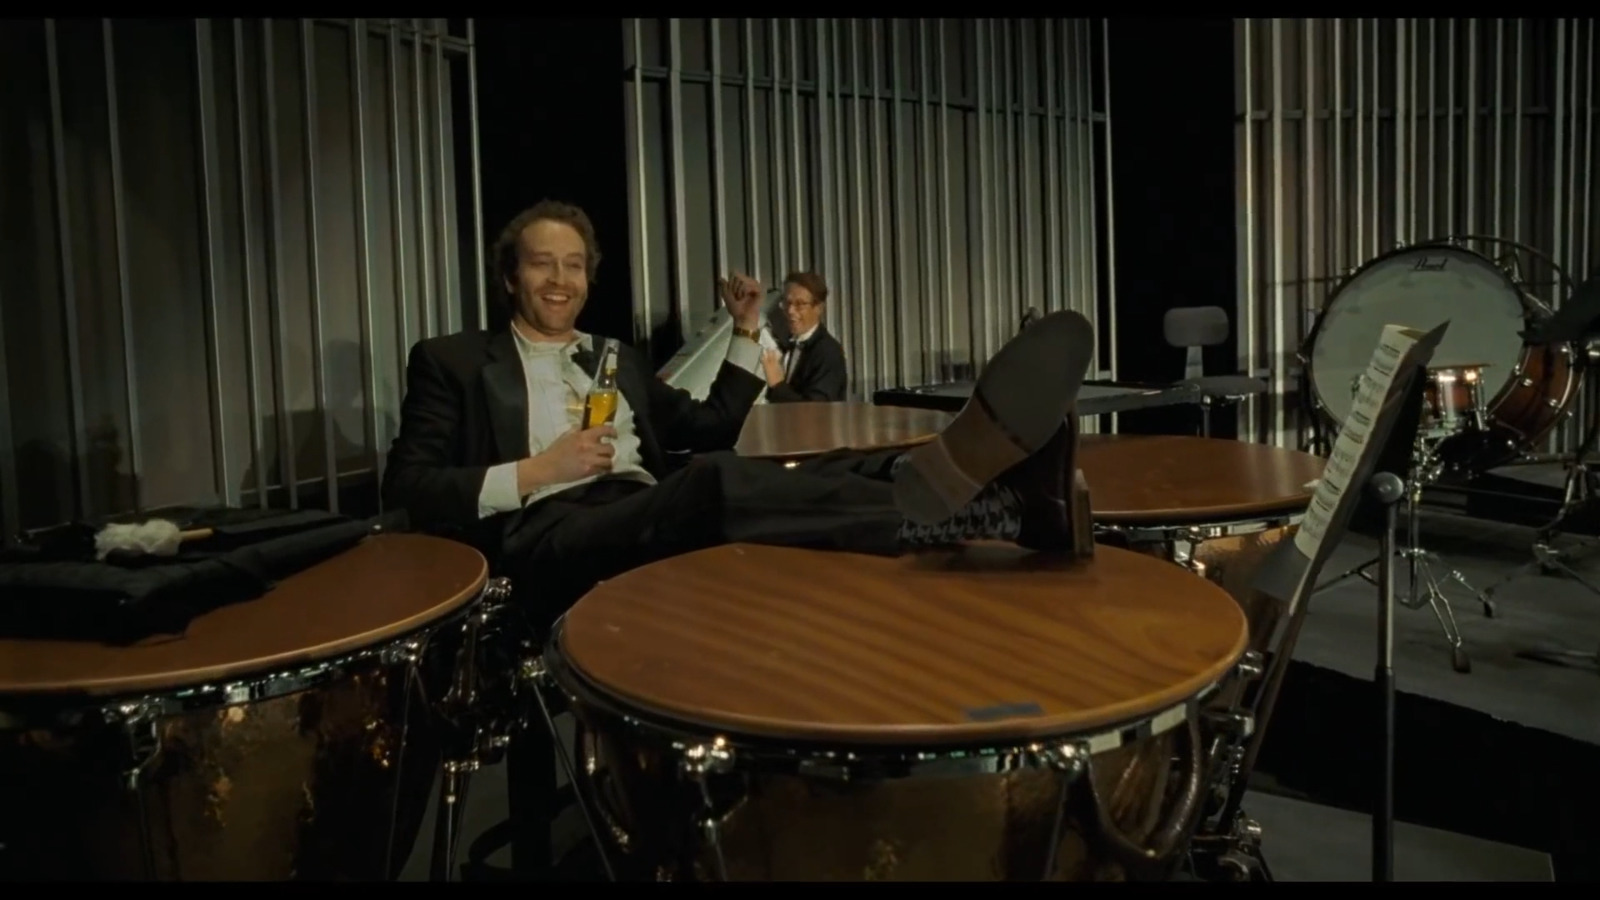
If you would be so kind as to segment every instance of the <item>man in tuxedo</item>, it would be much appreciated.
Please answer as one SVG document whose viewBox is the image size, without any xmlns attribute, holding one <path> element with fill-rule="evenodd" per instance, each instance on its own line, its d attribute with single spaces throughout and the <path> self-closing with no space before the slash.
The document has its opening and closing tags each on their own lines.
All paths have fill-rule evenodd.
<svg viewBox="0 0 1600 900">
<path fill-rule="evenodd" d="M 784 280 L 782 306 L 790 337 L 781 345 L 779 351 L 769 351 L 763 355 L 763 372 L 768 384 L 766 399 L 772 403 L 841 401 L 845 399 L 847 388 L 846 362 L 842 346 L 828 331 L 823 321 L 828 290 L 825 280 L 817 273 L 795 272 Z"/>
<path fill-rule="evenodd" d="M 414 527 L 472 542 L 553 616 L 596 581 L 653 560 L 726 542 L 753 542 L 885 554 L 979 538 L 1009 540 L 1040 551 L 1071 546 L 1070 474 L 1063 470 L 1073 433 L 1065 425 L 1088 366 L 1093 337 L 1089 322 L 1071 312 L 1045 318 L 1011 341 L 987 366 L 967 407 L 938 439 L 907 453 L 833 453 L 791 469 L 729 453 L 762 386 L 759 337 L 761 290 L 751 279 L 735 278 L 724 296 L 736 327 L 723 365 L 703 402 L 654 378 L 644 357 L 623 345 L 617 377 L 621 398 L 613 424 L 582 430 L 578 426 L 598 347 L 575 327 L 601 259 L 593 226 L 580 208 L 546 200 L 513 218 L 494 247 L 495 283 L 512 315 L 508 327 L 490 332 L 470 331 L 420 341 L 410 352 L 400 431 L 391 448 L 382 488 L 387 506 L 407 509 Z M 667 466 L 667 450 L 700 453 L 674 472 Z"/>
</svg>

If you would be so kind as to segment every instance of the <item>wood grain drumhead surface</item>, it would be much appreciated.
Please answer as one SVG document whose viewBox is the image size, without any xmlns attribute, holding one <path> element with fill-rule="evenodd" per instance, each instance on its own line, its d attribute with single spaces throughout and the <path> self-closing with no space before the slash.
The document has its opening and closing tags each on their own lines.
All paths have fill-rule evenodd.
<svg viewBox="0 0 1600 900">
<path fill-rule="evenodd" d="M 1115 435 L 1082 435 L 1077 463 L 1087 479 L 1094 519 L 1106 523 L 1140 524 L 1214 521 L 1299 510 L 1308 505 L 1314 489 L 1305 486 L 1322 475 L 1325 460 L 1312 454 L 1251 442 L 1179 435 Z"/>
<path fill-rule="evenodd" d="M 598 586 L 569 611 L 558 640 L 569 663 L 596 686 L 643 710 L 746 735 L 868 744 L 943 744 L 1031 739 L 1127 722 L 1182 702 L 1221 679 L 1246 648 L 1247 626 L 1238 606 L 1222 589 L 1164 560 L 1103 546 L 1092 561 L 1068 561 L 1036 555 L 1007 544 L 983 543 L 949 551 L 891 558 L 751 545 L 728 545 L 680 556 L 629 572 Z"/>
<path fill-rule="evenodd" d="M 128 648 L 66 641 L 0 640 L 0 693 L 83 693 L 102 696 L 196 685 L 326 660 L 399 637 L 462 607 L 477 596 L 487 580 L 487 563 L 477 550 L 460 543 L 422 535 L 388 534 L 368 538 L 353 549 L 284 580 L 261 598 L 216 609 L 195 619 L 182 636 L 152 638 Z"/>
</svg>

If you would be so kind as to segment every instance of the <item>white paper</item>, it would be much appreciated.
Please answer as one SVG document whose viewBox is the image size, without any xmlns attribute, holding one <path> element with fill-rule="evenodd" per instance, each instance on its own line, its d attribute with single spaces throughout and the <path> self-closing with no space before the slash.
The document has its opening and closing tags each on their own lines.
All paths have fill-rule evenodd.
<svg viewBox="0 0 1600 900">
<path fill-rule="evenodd" d="M 1352 408 L 1342 427 L 1295 538 L 1296 548 L 1309 559 L 1315 558 L 1332 515 L 1346 489 L 1367 444 L 1367 440 L 1403 357 L 1423 334 L 1417 331 L 1392 324 L 1386 326 L 1368 367 L 1361 377 Z"/>
</svg>

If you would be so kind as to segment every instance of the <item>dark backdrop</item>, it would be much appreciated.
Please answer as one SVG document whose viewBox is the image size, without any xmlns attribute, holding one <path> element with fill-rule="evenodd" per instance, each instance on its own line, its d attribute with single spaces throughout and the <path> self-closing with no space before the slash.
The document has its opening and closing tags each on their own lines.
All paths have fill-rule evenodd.
<svg viewBox="0 0 1600 900">
<path fill-rule="evenodd" d="M 595 225 L 603 260 L 579 326 L 586 331 L 628 339 L 632 333 L 631 288 L 623 90 L 623 32 L 621 19 L 486 19 L 477 20 L 480 150 L 485 243 L 492 244 L 502 227 L 519 212 L 546 197 L 574 203 L 586 210 Z M 490 281 L 491 306 L 502 295 Z M 466 108 L 464 93 L 456 108 Z"/>
<path fill-rule="evenodd" d="M 1169 382 L 1184 376 L 1184 352 L 1165 345 L 1161 320 L 1168 309 L 1184 306 L 1218 305 L 1234 320 L 1237 291 L 1234 73 L 1234 25 L 1231 19 L 1175 19 L 1143 18 L 1110 20 L 1110 116 L 1112 128 L 1112 235 L 1115 245 L 1118 375 L 1121 380 Z M 1193 429 L 1197 417 L 1193 409 L 1165 408 L 1120 416 L 1120 431 L 1144 433 L 1180 432 Z M 1235 321 L 1228 342 L 1204 352 L 1207 374 L 1227 373 L 1236 369 Z M 1234 437 L 1234 417 L 1220 414 L 1212 423 L 1215 437 Z"/>
</svg>

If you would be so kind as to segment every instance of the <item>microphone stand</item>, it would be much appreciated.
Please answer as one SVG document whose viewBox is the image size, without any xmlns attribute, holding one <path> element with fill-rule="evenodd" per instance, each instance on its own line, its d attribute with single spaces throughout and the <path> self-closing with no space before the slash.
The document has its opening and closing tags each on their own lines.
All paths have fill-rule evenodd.
<svg viewBox="0 0 1600 900">
<path fill-rule="evenodd" d="M 1368 484 L 1369 495 L 1385 510 L 1379 560 L 1379 595 L 1380 601 L 1377 657 L 1374 680 L 1379 696 L 1380 716 L 1379 721 L 1380 743 L 1378 788 L 1372 815 L 1372 882 L 1393 882 L 1394 771 L 1395 683 L 1393 667 L 1395 602 L 1393 560 L 1396 552 L 1396 504 L 1405 493 L 1405 485 L 1399 477 L 1389 472 L 1380 472 L 1373 475 Z"/>
</svg>

